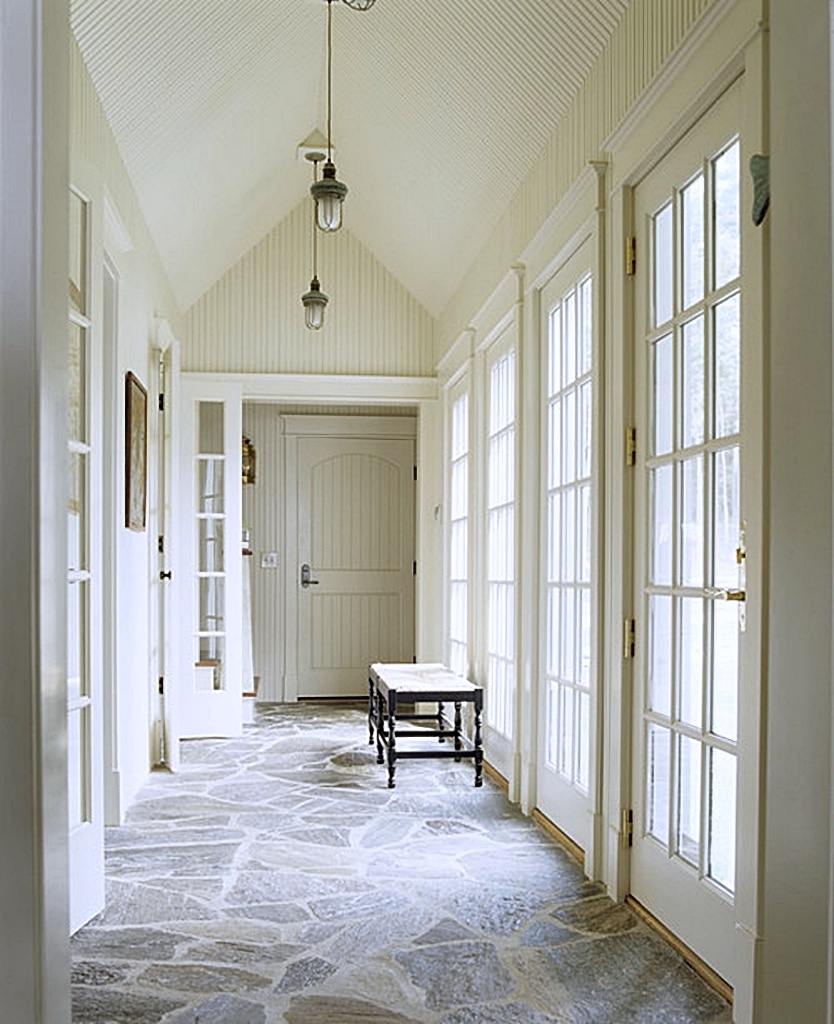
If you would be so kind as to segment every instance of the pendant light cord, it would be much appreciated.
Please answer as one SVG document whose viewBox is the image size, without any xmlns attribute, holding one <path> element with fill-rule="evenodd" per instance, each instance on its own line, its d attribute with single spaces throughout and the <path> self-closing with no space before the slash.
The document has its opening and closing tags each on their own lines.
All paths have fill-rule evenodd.
<svg viewBox="0 0 834 1024">
<path fill-rule="evenodd" d="M 332 161 L 331 117 L 332 105 L 332 6 L 333 0 L 328 0 L 327 37 L 327 126 L 328 148 L 328 161 Z"/>
</svg>

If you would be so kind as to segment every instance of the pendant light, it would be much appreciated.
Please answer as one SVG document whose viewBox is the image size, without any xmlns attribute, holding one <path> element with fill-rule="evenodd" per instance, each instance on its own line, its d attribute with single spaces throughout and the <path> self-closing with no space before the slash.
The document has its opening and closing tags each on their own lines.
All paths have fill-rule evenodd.
<svg viewBox="0 0 834 1024">
<path fill-rule="evenodd" d="M 305 311 L 305 323 L 307 328 L 311 330 L 320 330 L 323 324 L 325 308 L 329 300 L 327 295 L 321 291 L 320 283 L 317 276 L 317 244 L 316 213 L 314 204 L 312 219 L 312 277 L 309 291 L 303 295 L 301 300 Z M 317 168 L 322 155 L 318 153 L 311 153 L 306 156 L 314 164 L 313 177 L 315 186 L 318 177 Z"/>
<path fill-rule="evenodd" d="M 332 161 L 332 135 L 331 131 L 332 111 L 332 6 L 333 0 L 327 0 L 327 138 L 328 152 L 321 179 L 312 183 L 311 193 L 315 202 L 316 220 L 319 229 L 325 232 L 337 231 L 342 225 L 342 205 L 348 191 L 347 186 L 336 178 L 336 169 Z"/>
</svg>

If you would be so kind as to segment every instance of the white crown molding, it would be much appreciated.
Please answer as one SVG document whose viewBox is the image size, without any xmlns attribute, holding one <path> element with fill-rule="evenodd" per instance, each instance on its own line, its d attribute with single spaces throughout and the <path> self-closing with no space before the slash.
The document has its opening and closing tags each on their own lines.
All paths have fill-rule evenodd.
<svg viewBox="0 0 834 1024">
<path fill-rule="evenodd" d="M 438 385 L 436 377 L 393 377 L 349 375 L 227 373 L 184 372 L 182 378 L 199 383 L 219 382 L 226 384 L 237 384 L 241 387 L 243 399 L 249 401 L 342 404 L 417 405 L 438 400 Z"/>
</svg>

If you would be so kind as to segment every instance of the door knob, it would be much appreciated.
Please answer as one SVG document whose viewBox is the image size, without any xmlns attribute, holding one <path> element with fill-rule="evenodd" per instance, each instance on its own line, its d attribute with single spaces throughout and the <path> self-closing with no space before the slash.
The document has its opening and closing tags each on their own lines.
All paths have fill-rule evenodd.
<svg viewBox="0 0 834 1024">
<path fill-rule="evenodd" d="M 300 569 L 301 577 L 300 582 L 302 587 L 306 588 L 312 585 L 318 585 L 319 581 L 311 578 L 311 566 L 307 563 L 301 564 L 301 571 Z"/>
</svg>

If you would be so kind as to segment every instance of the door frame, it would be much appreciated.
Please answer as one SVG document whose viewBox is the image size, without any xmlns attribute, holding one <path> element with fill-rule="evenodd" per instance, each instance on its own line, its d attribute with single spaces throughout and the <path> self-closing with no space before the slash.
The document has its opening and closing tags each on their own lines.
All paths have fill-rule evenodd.
<svg viewBox="0 0 834 1024">
<path fill-rule="evenodd" d="M 284 543 L 283 547 L 284 651 L 283 702 L 295 703 L 298 699 L 299 596 L 296 552 L 299 521 L 298 513 L 299 441 L 306 437 L 369 439 L 401 439 L 415 442 L 414 458 L 416 466 L 418 425 L 416 419 L 410 422 L 408 417 L 299 414 L 283 415 L 284 457 Z M 416 644 L 417 628 L 416 591 L 414 634 Z M 415 496 L 415 529 L 418 504 Z"/>
</svg>

